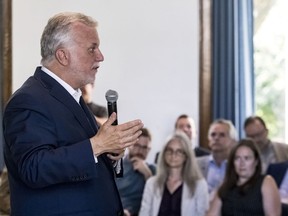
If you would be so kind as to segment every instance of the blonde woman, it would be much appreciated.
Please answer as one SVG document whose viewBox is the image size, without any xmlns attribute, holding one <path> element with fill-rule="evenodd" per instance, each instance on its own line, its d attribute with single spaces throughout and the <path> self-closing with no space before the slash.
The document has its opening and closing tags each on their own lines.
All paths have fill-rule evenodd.
<svg viewBox="0 0 288 216">
<path fill-rule="evenodd" d="M 197 164 L 191 142 L 187 136 L 187 135 L 182 132 L 178 131 L 167 142 L 160 154 L 156 176 L 150 178 L 146 183 L 143 195 L 139 216 L 189 216 L 193 215 L 204 216 L 209 204 L 209 199 L 207 183 L 202 176 Z"/>
</svg>

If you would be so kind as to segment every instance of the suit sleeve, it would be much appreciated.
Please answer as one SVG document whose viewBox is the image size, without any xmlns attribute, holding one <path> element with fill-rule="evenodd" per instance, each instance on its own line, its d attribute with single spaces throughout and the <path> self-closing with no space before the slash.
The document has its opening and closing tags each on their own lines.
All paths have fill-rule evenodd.
<svg viewBox="0 0 288 216">
<path fill-rule="evenodd" d="M 52 112 L 48 104 L 45 109 L 35 102 L 31 101 L 24 103 L 23 98 L 21 102 L 21 106 L 14 102 L 7 107 L 5 113 L 3 121 L 4 130 L 4 134 L 7 150 L 6 159 L 11 161 L 10 167 L 13 172 L 17 172 L 17 176 L 19 175 L 23 182 L 30 187 L 37 188 L 45 187 L 51 185 L 65 182 L 82 181 L 86 181 L 97 176 L 92 150 L 89 138 L 85 132 L 77 123 L 71 113 L 60 110 L 56 110 L 59 114 L 57 119 L 48 112 Z M 55 125 L 57 121 L 60 122 Z M 64 119 L 63 115 L 66 115 Z"/>
</svg>

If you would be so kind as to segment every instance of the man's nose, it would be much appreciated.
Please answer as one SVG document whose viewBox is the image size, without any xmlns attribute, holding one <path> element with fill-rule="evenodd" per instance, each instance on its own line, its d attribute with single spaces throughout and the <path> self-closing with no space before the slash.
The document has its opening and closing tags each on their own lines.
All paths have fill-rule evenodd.
<svg viewBox="0 0 288 216">
<path fill-rule="evenodd" d="M 221 136 L 219 135 L 221 134 L 215 134 L 213 137 L 213 138 L 218 140 Z"/>
<path fill-rule="evenodd" d="M 104 57 L 102 53 L 99 48 L 98 48 L 96 52 L 96 59 L 99 63 L 100 62 L 104 61 Z"/>
</svg>

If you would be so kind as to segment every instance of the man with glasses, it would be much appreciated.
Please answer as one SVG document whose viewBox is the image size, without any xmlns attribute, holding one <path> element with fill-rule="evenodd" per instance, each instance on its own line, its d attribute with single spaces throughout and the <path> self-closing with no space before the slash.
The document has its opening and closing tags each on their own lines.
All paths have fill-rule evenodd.
<svg viewBox="0 0 288 216">
<path fill-rule="evenodd" d="M 261 117 L 257 116 L 250 116 L 245 120 L 244 124 L 244 128 L 246 135 L 246 136 L 251 138 L 255 141 L 259 148 L 261 154 L 262 166 L 262 172 L 265 173 L 269 164 L 274 163 L 282 162 L 288 160 L 288 145 L 283 143 L 280 143 L 272 141 L 268 138 L 268 132 L 269 132 L 264 121 Z"/>
<path fill-rule="evenodd" d="M 144 187 L 147 179 L 155 174 L 156 170 L 155 165 L 149 164 L 145 161 L 151 148 L 151 135 L 147 128 L 142 128 L 142 133 L 139 138 L 138 142 L 132 146 L 128 148 L 129 151 L 123 161 L 124 173 L 123 178 L 116 179 L 116 182 L 120 195 L 124 210 L 125 216 L 137 216 L 140 208 Z"/>
<path fill-rule="evenodd" d="M 217 119 L 211 124 L 209 128 L 208 135 L 209 146 L 211 150 L 211 155 L 201 157 L 197 158 L 198 163 L 200 169 L 208 184 L 208 188 L 210 196 L 210 200 L 212 200 L 216 191 L 223 181 L 226 169 L 226 165 L 229 154 L 232 147 L 236 144 L 237 138 L 237 133 L 235 128 L 231 121 L 223 119 Z"/>
</svg>

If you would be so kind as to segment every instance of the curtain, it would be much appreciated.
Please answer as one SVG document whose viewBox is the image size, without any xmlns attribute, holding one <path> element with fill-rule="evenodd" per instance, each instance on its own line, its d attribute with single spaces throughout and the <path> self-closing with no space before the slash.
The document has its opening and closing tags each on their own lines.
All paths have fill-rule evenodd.
<svg viewBox="0 0 288 216">
<path fill-rule="evenodd" d="M 255 108 L 254 101 L 254 80 L 253 57 L 253 0 L 213 0 L 212 5 L 212 84 L 212 112 L 213 119 L 224 118 L 232 121 L 238 131 L 240 138 L 244 137 L 243 129 L 243 125 L 245 118 L 253 113 Z"/>
</svg>

